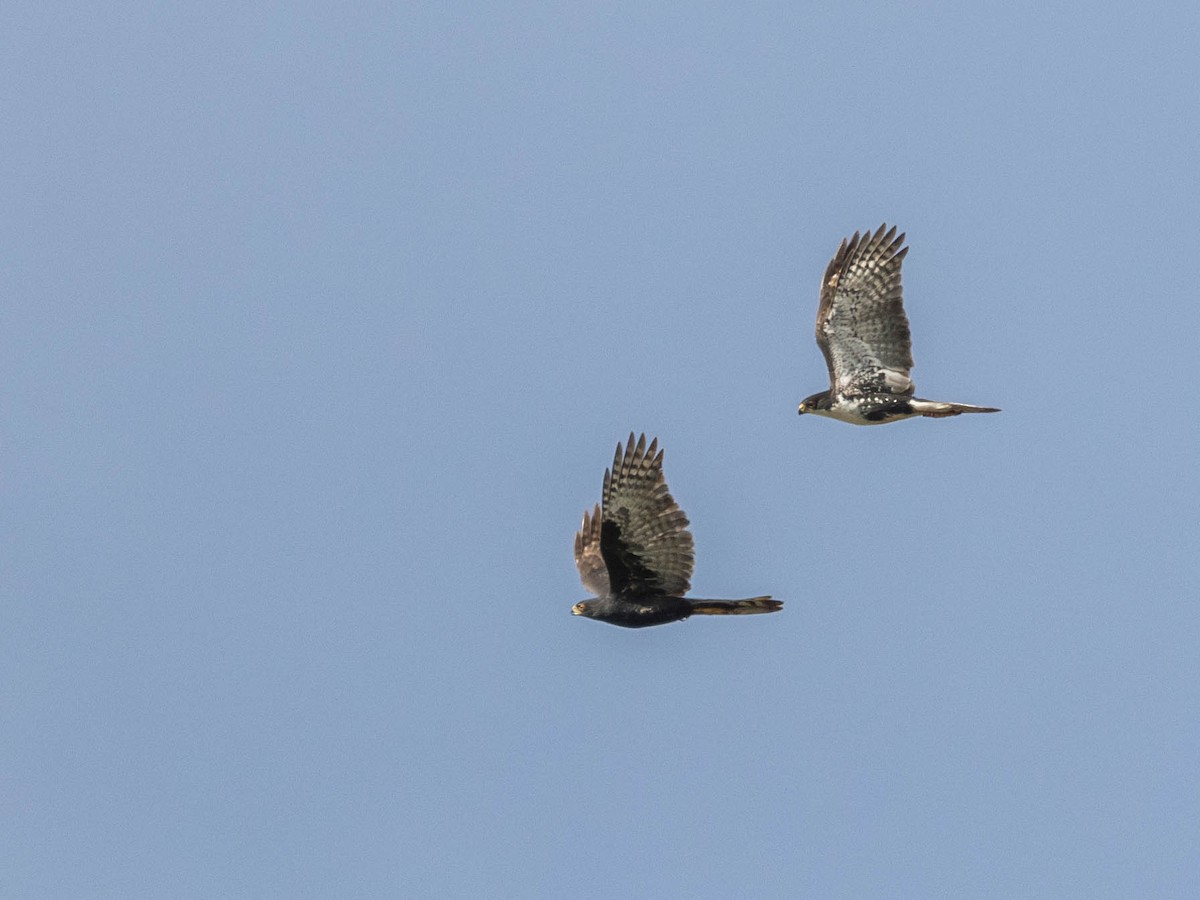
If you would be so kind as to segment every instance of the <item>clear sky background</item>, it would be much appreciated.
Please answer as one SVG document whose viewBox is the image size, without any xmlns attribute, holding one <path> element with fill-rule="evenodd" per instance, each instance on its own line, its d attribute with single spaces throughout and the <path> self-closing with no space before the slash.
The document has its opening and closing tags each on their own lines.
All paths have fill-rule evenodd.
<svg viewBox="0 0 1200 900">
<path fill-rule="evenodd" d="M 1200 427 L 1197 422 L 1200 9 L 1195 3 L 243 3 L 67 4 L 13 0 L 0 12 L 0 401 L 1 405 L 0 894 L 11 898 L 642 897 L 1182 898 L 1200 893 Z M 782 614 L 626 631 L 568 615 L 583 593 L 570 554 L 580 513 L 596 501 L 615 445 L 634 429 L 662 439 L 671 489 L 694 522 L 697 596 L 772 594 L 787 601 Z M 920 396 L 1004 407 L 1003 414 L 860 428 L 794 413 L 827 378 L 812 332 L 820 276 L 842 237 L 887 220 L 910 235 L 904 278 Z"/>
</svg>

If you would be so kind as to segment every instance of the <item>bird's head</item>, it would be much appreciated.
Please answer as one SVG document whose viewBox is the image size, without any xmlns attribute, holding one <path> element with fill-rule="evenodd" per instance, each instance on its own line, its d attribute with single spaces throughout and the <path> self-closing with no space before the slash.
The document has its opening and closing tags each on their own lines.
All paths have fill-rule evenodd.
<svg viewBox="0 0 1200 900">
<path fill-rule="evenodd" d="M 827 410 L 830 408 L 830 399 L 829 392 L 825 391 L 810 396 L 801 401 L 798 407 L 798 414 L 802 415 L 808 413 Z"/>
<path fill-rule="evenodd" d="M 592 601 L 581 601 L 574 604 L 572 608 L 572 615 L 590 617 L 592 612 Z"/>
</svg>

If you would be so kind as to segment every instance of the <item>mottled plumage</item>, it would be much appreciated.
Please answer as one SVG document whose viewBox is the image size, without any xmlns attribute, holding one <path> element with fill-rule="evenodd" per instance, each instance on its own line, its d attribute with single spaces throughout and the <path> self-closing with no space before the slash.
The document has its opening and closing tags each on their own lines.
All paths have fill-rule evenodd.
<svg viewBox="0 0 1200 900">
<path fill-rule="evenodd" d="M 688 519 L 669 492 L 662 469 L 663 455 L 655 439 L 647 446 L 644 433 L 635 444 L 632 432 L 624 449 L 618 443 L 612 467 L 604 475 L 602 502 L 584 515 L 581 528 L 575 537 L 574 556 L 583 586 L 599 598 L 575 603 L 572 613 L 627 627 L 643 627 L 681 620 L 695 614 L 719 615 L 767 613 L 781 609 L 782 603 L 766 596 L 740 600 L 691 600 L 682 596 L 689 590 L 694 561 L 694 547 Z"/>
<path fill-rule="evenodd" d="M 798 412 L 821 415 L 856 424 L 880 424 L 913 416 L 944 417 L 970 412 L 999 412 L 992 408 L 914 398 L 914 385 L 909 375 L 913 364 L 909 323 L 902 303 L 901 264 L 909 249 L 904 246 L 905 235 L 883 225 L 874 233 L 856 234 L 843 242 L 823 278 L 815 335 L 829 369 L 830 389 L 808 397 L 799 406 Z"/>
</svg>

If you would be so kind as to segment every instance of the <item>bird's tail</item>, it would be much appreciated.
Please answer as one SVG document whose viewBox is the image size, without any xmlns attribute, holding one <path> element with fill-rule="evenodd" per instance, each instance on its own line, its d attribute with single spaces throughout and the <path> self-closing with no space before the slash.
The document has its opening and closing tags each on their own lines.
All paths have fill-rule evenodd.
<svg viewBox="0 0 1200 900">
<path fill-rule="evenodd" d="M 917 398 L 912 398 L 909 402 L 914 412 L 921 416 L 937 418 L 955 416 L 965 413 L 992 413 L 1001 411 L 1001 409 L 948 402 L 931 401 Z"/>
<path fill-rule="evenodd" d="M 692 614 L 705 615 L 743 615 L 767 613 L 778 611 L 782 608 L 783 603 L 768 596 L 762 596 L 738 600 L 715 600 L 703 599 L 691 600 L 692 606 Z"/>
</svg>

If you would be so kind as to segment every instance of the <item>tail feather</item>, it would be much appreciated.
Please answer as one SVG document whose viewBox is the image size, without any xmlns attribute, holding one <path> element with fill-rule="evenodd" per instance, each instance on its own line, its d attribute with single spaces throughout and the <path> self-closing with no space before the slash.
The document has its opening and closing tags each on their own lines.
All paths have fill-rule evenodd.
<svg viewBox="0 0 1200 900">
<path fill-rule="evenodd" d="M 1000 409 L 966 404 L 925 400 L 914 397 L 909 403 L 915 413 L 927 417 L 937 418 L 955 416 L 965 413 L 992 413 L 1001 411 Z"/>
<path fill-rule="evenodd" d="M 691 600 L 693 614 L 702 615 L 743 615 L 767 613 L 781 610 L 783 603 L 768 596 L 762 596 L 738 600 L 711 600 L 707 599 Z"/>
</svg>

